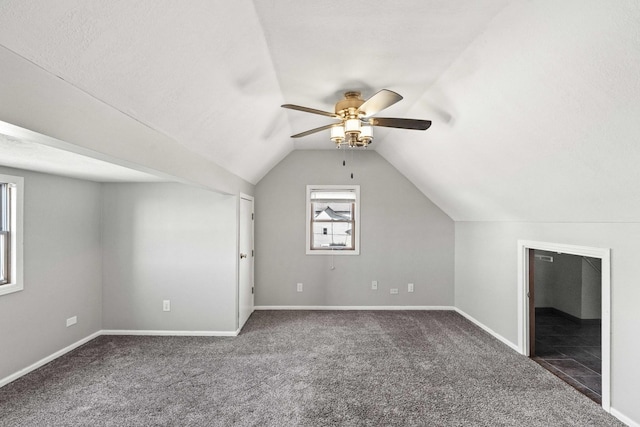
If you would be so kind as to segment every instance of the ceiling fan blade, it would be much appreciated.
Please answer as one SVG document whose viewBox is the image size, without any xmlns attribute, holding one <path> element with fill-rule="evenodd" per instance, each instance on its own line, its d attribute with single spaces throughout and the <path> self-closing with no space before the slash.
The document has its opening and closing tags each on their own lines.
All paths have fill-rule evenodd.
<svg viewBox="0 0 640 427">
<path fill-rule="evenodd" d="M 374 126 L 397 128 L 403 129 L 424 130 L 428 129 L 431 126 L 432 122 L 428 120 L 411 119 L 397 118 L 376 118 L 378 117 L 369 119 L 369 123 Z"/>
<path fill-rule="evenodd" d="M 373 115 L 389 107 L 394 104 L 403 99 L 403 97 L 397 93 L 386 89 L 382 89 L 367 100 L 359 107 L 359 110 L 365 113 L 363 117 L 368 117 Z"/>
<path fill-rule="evenodd" d="M 303 132 L 290 136 L 293 138 L 297 138 L 302 137 L 318 132 L 329 129 L 335 126 L 340 123 L 335 123 L 331 124 L 320 127 Z"/>
<path fill-rule="evenodd" d="M 310 113 L 322 115 L 334 118 L 338 118 L 339 116 L 337 114 L 320 110 L 315 109 L 296 105 L 292 104 L 285 104 L 280 107 L 284 108 L 296 110 Z"/>
</svg>

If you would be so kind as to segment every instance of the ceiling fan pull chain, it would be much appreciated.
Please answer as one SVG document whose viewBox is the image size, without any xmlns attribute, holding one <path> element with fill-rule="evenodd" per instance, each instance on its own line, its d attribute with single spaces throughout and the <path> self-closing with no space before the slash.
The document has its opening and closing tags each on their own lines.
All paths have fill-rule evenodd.
<svg viewBox="0 0 640 427">
<path fill-rule="evenodd" d="M 354 150 L 352 149 L 351 152 L 351 162 L 352 166 L 355 166 L 354 155 Z M 352 171 L 351 173 L 351 179 L 355 178 L 354 177 L 354 175 Z M 350 147 L 352 148 L 353 148 L 354 147 Z"/>
<path fill-rule="evenodd" d="M 346 166 L 346 152 L 347 151 L 343 150 L 343 163 L 342 161 L 343 167 Z M 340 145 L 338 145 L 338 148 L 340 148 Z"/>
</svg>

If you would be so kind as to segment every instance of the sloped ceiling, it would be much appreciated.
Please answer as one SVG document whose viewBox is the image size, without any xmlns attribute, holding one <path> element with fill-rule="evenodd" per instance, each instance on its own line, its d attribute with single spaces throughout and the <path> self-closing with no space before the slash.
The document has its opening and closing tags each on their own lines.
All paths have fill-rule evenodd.
<svg viewBox="0 0 640 427">
<path fill-rule="evenodd" d="M 2 157 L 0 165 L 81 179 L 99 182 L 166 182 L 170 180 L 155 175 L 128 168 L 94 158 L 51 147 L 47 145 L 15 138 L 0 133 L 0 153 Z"/>
<path fill-rule="evenodd" d="M 0 44 L 55 75 L 254 184 L 293 149 L 333 149 L 325 132 L 294 141 L 288 135 L 327 123 L 325 118 L 279 108 L 285 102 L 329 110 L 345 90 L 360 90 L 368 97 L 383 87 L 399 92 L 406 99 L 385 111 L 384 116 L 433 119 L 434 124 L 428 131 L 380 130 L 372 146 L 455 220 L 572 221 L 640 221 L 640 198 L 638 194 L 640 148 L 640 4 L 636 1 L 522 1 L 500 0 L 464 1 L 419 0 L 405 1 L 190 1 L 47 1 L 3 0 L 0 4 Z"/>
</svg>

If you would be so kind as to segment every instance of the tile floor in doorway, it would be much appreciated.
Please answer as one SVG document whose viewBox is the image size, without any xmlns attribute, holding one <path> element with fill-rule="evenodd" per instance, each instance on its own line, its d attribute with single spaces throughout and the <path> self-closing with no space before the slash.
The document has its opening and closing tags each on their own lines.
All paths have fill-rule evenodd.
<svg viewBox="0 0 640 427">
<path fill-rule="evenodd" d="M 601 404 L 602 385 L 601 368 L 601 325 L 597 323 L 582 324 L 569 319 L 554 312 L 544 311 L 539 313 L 536 309 L 536 337 L 535 346 L 536 354 L 534 360 L 596 402 Z"/>
</svg>

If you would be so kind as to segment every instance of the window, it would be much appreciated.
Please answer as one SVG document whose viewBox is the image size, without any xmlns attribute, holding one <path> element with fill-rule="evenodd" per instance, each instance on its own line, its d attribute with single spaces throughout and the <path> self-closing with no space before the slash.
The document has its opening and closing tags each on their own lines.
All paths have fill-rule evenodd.
<svg viewBox="0 0 640 427">
<path fill-rule="evenodd" d="M 18 291 L 23 289 L 22 278 L 22 200 L 23 178 L 5 175 L 0 175 L 0 295 Z"/>
<path fill-rule="evenodd" d="M 308 185 L 307 190 L 307 229 L 306 254 L 334 254 L 359 255 L 359 185 Z"/>
</svg>

